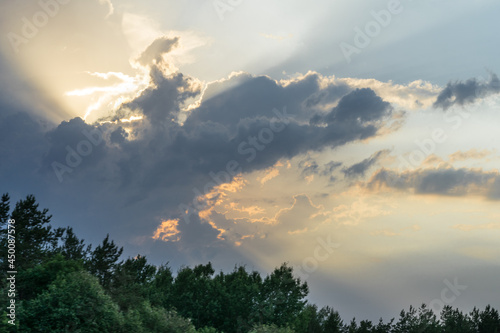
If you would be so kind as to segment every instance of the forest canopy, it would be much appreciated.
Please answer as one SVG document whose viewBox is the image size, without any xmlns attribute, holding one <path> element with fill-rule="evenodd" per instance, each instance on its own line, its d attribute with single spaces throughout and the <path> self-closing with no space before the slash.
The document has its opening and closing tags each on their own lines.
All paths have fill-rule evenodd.
<svg viewBox="0 0 500 333">
<path fill-rule="evenodd" d="M 78 238 L 71 227 L 53 229 L 48 209 L 40 209 L 35 197 L 31 195 L 11 206 L 9 194 L 3 194 L 0 204 L 1 292 L 2 316 L 0 332 L 92 332 L 247 333 L 293 333 L 377 332 L 414 333 L 500 333 L 500 319 L 498 311 L 489 306 L 482 310 L 475 308 L 468 314 L 446 305 L 438 316 L 424 304 L 417 308 L 412 306 L 400 312 L 399 317 L 374 323 L 368 320 L 344 322 L 338 312 L 330 307 L 319 308 L 306 300 L 309 291 L 307 283 L 294 276 L 293 268 L 284 263 L 265 277 L 256 271 L 249 271 L 243 266 L 236 266 L 232 272 L 216 272 L 211 263 L 180 268 L 175 274 L 167 264 L 156 266 L 149 263 L 146 257 L 139 255 L 133 258 L 122 258 L 123 250 L 107 235 L 101 243 L 95 247 Z M 16 271 L 14 296 L 8 279 L 14 263 Z M 9 239 L 15 239 L 15 258 L 9 257 Z M 9 318 L 11 299 L 15 299 L 15 319 Z"/>
</svg>

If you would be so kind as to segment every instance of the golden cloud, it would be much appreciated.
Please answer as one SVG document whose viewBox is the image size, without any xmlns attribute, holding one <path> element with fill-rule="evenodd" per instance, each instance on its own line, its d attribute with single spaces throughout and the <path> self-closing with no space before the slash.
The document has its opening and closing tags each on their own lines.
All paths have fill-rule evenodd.
<svg viewBox="0 0 500 333">
<path fill-rule="evenodd" d="M 160 239 L 167 242 L 171 241 L 172 242 L 176 242 L 180 240 L 180 232 L 178 229 L 179 220 L 177 219 L 172 219 L 174 220 L 169 220 L 163 221 L 154 233 L 152 238 L 156 240 Z"/>
</svg>

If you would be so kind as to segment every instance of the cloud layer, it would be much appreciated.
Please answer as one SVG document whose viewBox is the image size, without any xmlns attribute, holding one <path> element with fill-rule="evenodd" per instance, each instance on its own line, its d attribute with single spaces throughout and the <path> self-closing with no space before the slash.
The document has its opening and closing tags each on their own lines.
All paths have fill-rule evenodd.
<svg viewBox="0 0 500 333">
<path fill-rule="evenodd" d="M 377 171 L 371 178 L 368 183 L 368 187 L 372 189 L 378 189 L 382 187 L 414 192 L 416 194 L 430 194 L 450 196 L 457 196 L 476 195 L 496 200 L 500 199 L 500 174 L 496 171 L 487 171 L 463 168 L 458 169 L 452 168 L 439 168 L 435 169 L 421 169 L 399 173 L 395 171 L 384 169 Z"/>
<path fill-rule="evenodd" d="M 474 78 L 468 80 L 464 82 L 458 82 L 450 83 L 442 90 L 434 104 L 434 107 L 441 108 L 445 110 L 455 105 L 463 106 L 474 103 L 477 100 L 491 95 L 500 93 L 500 81 L 496 74 L 492 73 L 489 82 L 481 82 Z"/>
<path fill-rule="evenodd" d="M 317 152 L 376 137 L 392 122 L 392 106 L 369 88 L 352 87 L 340 80 L 328 80 L 316 73 L 278 82 L 268 77 L 239 73 L 204 86 L 199 81 L 174 70 L 165 56 L 176 47 L 178 39 L 160 38 L 153 42 L 137 60 L 149 70 L 150 85 L 135 98 L 121 105 L 115 114 L 95 124 L 89 124 L 77 117 L 48 130 L 26 113 L 6 114 L 2 122 L 5 127 L 4 135 L 13 137 L 13 129 L 19 133 L 30 133 L 2 148 L 6 159 L 12 161 L 3 171 L 13 173 L 19 162 L 34 179 L 30 187 L 44 194 L 48 201 L 63 198 L 59 206 L 62 216 L 71 216 L 71 199 L 78 190 L 80 203 L 96 214 L 96 220 L 86 221 L 82 228 L 94 228 L 104 219 L 113 219 L 109 225 L 118 235 L 137 245 L 150 242 L 155 230 L 170 221 L 165 229 L 170 237 L 157 237 L 167 252 L 182 248 L 187 256 L 216 253 L 215 249 L 226 245 L 220 244 L 220 230 L 198 216 L 198 200 L 221 184 L 232 182 L 237 174 L 269 169 L 279 161 L 310 152 Z M 337 162 L 329 162 L 316 170 L 312 164 L 304 173 L 330 174 L 341 165 Z M 17 151 L 33 151 L 28 160 L 21 163 Z M 186 213 L 183 207 L 190 207 L 189 223 L 171 222 L 181 220 Z"/>
</svg>

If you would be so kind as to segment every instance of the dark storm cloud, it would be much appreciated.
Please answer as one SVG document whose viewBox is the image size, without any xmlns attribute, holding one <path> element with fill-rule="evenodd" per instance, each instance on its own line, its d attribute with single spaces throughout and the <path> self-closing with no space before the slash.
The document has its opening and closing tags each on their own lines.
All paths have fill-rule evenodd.
<svg viewBox="0 0 500 333">
<path fill-rule="evenodd" d="M 312 174 L 317 174 L 319 170 L 319 168 L 318 164 L 314 161 L 309 165 L 304 168 L 302 172 L 303 175 L 305 176 L 314 175 Z"/>
<path fill-rule="evenodd" d="M 141 55 L 138 59 L 139 63 L 145 66 L 150 65 L 154 63 L 158 63 L 162 62 L 162 56 L 170 51 L 178 45 L 179 38 L 177 36 L 176 38 L 160 37 L 155 40 Z"/>
<path fill-rule="evenodd" d="M 313 94 L 305 100 L 304 105 L 311 108 L 315 106 L 320 106 L 327 103 L 333 103 L 339 100 L 343 96 L 353 89 L 347 85 L 339 83 L 335 85 L 330 85 L 323 89 Z"/>
<path fill-rule="evenodd" d="M 302 171 L 303 176 L 317 175 L 326 176 L 332 176 L 332 173 L 343 164 L 340 162 L 331 161 L 321 166 L 313 159 L 310 157 L 308 157 L 301 161 L 300 161 L 298 166 Z"/>
<path fill-rule="evenodd" d="M 302 170 L 301 174 L 303 175 L 301 176 L 308 176 L 318 174 L 320 170 L 320 168 L 317 162 L 309 156 L 306 157 L 306 158 L 299 162 L 298 167 Z"/>
<path fill-rule="evenodd" d="M 64 179 L 71 179 L 72 183 L 81 178 L 85 186 L 102 186 L 102 181 L 117 191 L 124 206 L 136 201 L 150 200 L 152 193 L 163 193 L 175 191 L 175 195 L 163 203 L 162 208 L 167 218 L 179 217 L 179 204 L 191 204 L 196 196 L 207 192 L 216 184 L 213 180 L 216 174 L 218 182 L 229 182 L 233 177 L 226 172 L 229 161 L 237 163 L 238 170 L 249 172 L 270 167 L 282 158 L 291 158 L 302 153 L 340 146 L 349 142 L 374 137 L 391 115 L 390 103 L 385 102 L 370 89 L 357 89 L 340 98 L 338 105 L 316 124 L 311 124 L 310 117 L 318 110 L 309 108 L 305 102 L 313 95 L 321 91 L 317 74 L 309 75 L 300 80 L 284 86 L 267 77 L 253 77 L 242 73 L 243 78 L 232 77 L 238 84 L 218 94 L 209 93 L 199 106 L 190 112 L 183 124 L 176 122 L 182 107 L 187 100 L 199 94 L 201 90 L 191 79 L 179 73 L 165 75 L 156 66 L 152 66 L 151 73 L 154 86 L 146 90 L 135 100 L 123 106 L 119 114 L 126 115 L 128 109 L 143 113 L 145 121 L 135 123 L 127 129 L 135 137 L 131 140 L 126 139 L 128 134 L 119 123 L 91 126 L 77 118 L 61 124 L 45 137 L 52 146 L 46 155 L 44 169 L 54 180 L 54 162 L 60 163 L 58 171 Z M 82 141 L 90 141 L 90 133 L 102 133 L 102 142 L 91 145 L 92 153 L 82 157 L 78 163 L 69 155 L 77 153 Z M 329 165 L 332 171 L 338 165 Z M 320 172 L 311 169 L 305 172 Z"/>
<path fill-rule="evenodd" d="M 55 129 L 46 133 L 45 140 L 50 144 L 50 149 L 44 159 L 44 166 L 50 168 L 49 172 L 54 171 L 54 167 L 53 162 L 59 162 L 67 165 L 71 168 L 78 171 L 87 176 L 85 169 L 88 167 L 94 167 L 105 158 L 108 149 L 103 139 L 105 126 L 96 126 L 87 124 L 80 118 L 75 118 L 68 121 L 64 121 Z"/>
<path fill-rule="evenodd" d="M 377 163 L 380 158 L 388 153 L 388 150 L 383 150 L 374 154 L 370 157 L 362 161 L 342 170 L 346 178 L 356 178 L 365 175 L 366 171 L 371 167 Z"/>
<path fill-rule="evenodd" d="M 330 175 L 337 169 L 341 166 L 342 166 L 342 163 L 340 162 L 331 161 L 326 164 L 325 165 L 323 171 L 320 173 L 323 175 Z"/>
<path fill-rule="evenodd" d="M 170 123 L 176 118 L 179 113 L 184 101 L 190 98 L 198 96 L 201 91 L 201 86 L 195 84 L 191 78 L 185 76 L 181 73 L 176 73 L 168 76 L 164 76 L 161 70 L 155 65 L 151 69 L 150 77 L 154 86 L 148 88 L 137 98 L 133 101 L 124 105 L 124 108 L 133 109 L 140 109 L 145 116 L 154 124 Z"/>
<path fill-rule="evenodd" d="M 292 82 L 284 86 L 266 76 L 260 76 L 254 77 L 243 73 L 226 80 L 212 84 L 205 90 L 203 103 L 191 113 L 185 124 L 186 128 L 208 121 L 219 123 L 234 132 L 240 122 L 261 117 L 269 118 L 273 116 L 271 112 L 273 108 L 281 109 L 283 105 L 287 107 L 287 113 L 293 116 L 295 121 L 309 121 L 312 106 L 307 106 L 308 99 L 322 92 L 320 85 L 320 78 L 318 74 L 309 74 L 301 80 Z"/>
<path fill-rule="evenodd" d="M 389 103 L 384 102 L 370 89 L 357 90 L 342 97 L 337 108 L 330 112 L 337 114 L 326 123 L 320 122 L 316 125 L 309 124 L 311 110 L 304 103 L 310 96 L 321 91 L 317 74 L 305 76 L 303 81 L 299 81 L 283 86 L 267 77 L 252 77 L 245 74 L 231 78 L 239 84 L 233 85 L 229 82 L 215 83 L 215 87 L 209 87 L 201 104 L 190 113 L 182 125 L 174 121 L 183 102 L 199 93 L 199 88 L 180 73 L 156 79 L 156 86 L 147 90 L 133 102 L 127 104 L 125 108 L 140 109 L 150 124 L 141 134 L 141 139 L 123 143 L 120 148 L 126 154 L 119 164 L 125 179 L 143 174 L 147 170 L 148 184 L 165 186 L 187 178 L 197 180 L 206 179 L 209 172 L 217 172 L 225 169 L 227 162 L 234 160 L 244 167 L 244 173 L 268 167 L 284 157 L 289 158 L 308 151 L 338 146 L 356 140 L 374 136 L 392 111 Z M 219 84 L 232 87 L 215 95 Z M 356 102 L 356 96 L 363 100 Z M 353 108 L 349 116 L 349 106 Z M 280 129 L 271 133 L 273 128 Z"/>
<path fill-rule="evenodd" d="M 60 110 L 46 101 L 41 92 L 37 91 L 17 72 L 15 67 L 9 63 L 5 56 L 0 51 L 0 175 L 5 176 L 1 178 L 0 184 L 4 186 L 4 191 L 17 189 L 10 185 L 19 182 L 17 188 L 24 188 L 23 181 L 26 173 L 33 173 L 41 166 L 43 154 L 50 148 L 44 137 L 45 132 L 56 126 L 43 117 L 39 116 L 45 107 L 50 107 L 52 112 L 56 113 Z"/>
<path fill-rule="evenodd" d="M 44 139 L 44 136 L 47 124 L 42 120 L 38 119 L 19 109 L 13 109 L 6 105 L 0 103 L 0 109 L 3 111 L 0 114 L 0 155 L 1 159 L 0 166 L 0 174 L 5 175 L 9 175 L 10 178 L 18 176 L 24 172 L 32 172 L 39 168 L 42 163 L 41 155 L 50 148 L 48 144 Z"/>
<path fill-rule="evenodd" d="M 57 192 L 69 200 L 77 191 L 85 198 L 81 203 L 89 206 L 100 217 L 90 222 L 89 227 L 103 218 L 113 220 L 108 226 L 124 238 L 139 234 L 151 234 L 162 219 L 183 218 L 180 204 L 192 206 L 196 197 L 210 190 L 216 183 L 214 176 L 221 182 L 229 182 L 233 177 L 226 172 L 229 161 L 237 162 L 239 171 L 247 172 L 268 168 L 282 158 L 291 158 L 300 154 L 329 147 L 334 148 L 350 142 L 375 136 L 391 113 L 390 106 L 369 89 L 352 91 L 341 97 L 338 107 L 329 112 L 336 114 L 315 124 L 310 124 L 310 116 L 320 111 L 315 107 L 310 109 L 305 101 L 321 92 L 318 76 L 314 74 L 284 86 L 266 77 L 253 77 L 243 73 L 227 81 L 237 81 L 230 89 L 214 94 L 215 86 L 199 106 L 188 113 L 184 124 L 177 121 L 187 100 L 201 93 L 201 89 L 192 79 L 179 73 L 165 75 L 153 64 L 150 73 L 155 86 L 147 89 L 135 100 L 123 106 L 119 114 L 127 117 L 130 110 L 144 114 L 144 121 L 123 125 L 119 122 L 90 125 L 78 118 L 62 123 L 42 138 L 48 144 L 40 171 L 57 188 Z M 196 213 L 189 217 L 195 223 L 187 229 L 181 226 L 181 240 L 174 245 L 208 250 L 218 243 L 218 232 L 208 233 L 204 229 L 212 227 L 196 223 L 198 217 Z M 340 166 L 337 162 L 322 166 L 309 168 L 306 173 L 330 173 Z M 189 244 L 188 229 L 193 236 L 192 227 L 207 236 L 196 243 Z M 355 102 L 356 96 L 363 99 L 359 104 Z M 59 182 L 56 168 L 64 181 Z M 219 84 L 231 85 L 231 82 L 224 82 Z M 352 105 L 352 116 L 348 113 Z M 80 161 L 74 154 L 80 154 Z"/>
<path fill-rule="evenodd" d="M 311 125 L 317 125 L 323 123 L 329 124 L 344 123 L 354 124 L 355 123 L 367 123 L 379 120 L 392 113 L 392 108 L 390 104 L 384 101 L 370 88 L 359 88 L 343 96 L 338 103 L 330 112 L 325 115 L 319 113 L 310 118 Z"/>
<path fill-rule="evenodd" d="M 450 196 L 480 195 L 495 200 L 500 199 L 500 175 L 496 172 L 488 172 L 480 170 L 462 168 L 458 169 L 427 169 L 411 171 L 400 173 L 390 170 L 382 169 L 376 172 L 368 183 L 368 187 L 374 189 L 383 186 L 400 190 L 411 190 L 418 194 L 432 194 Z"/>
<path fill-rule="evenodd" d="M 486 97 L 490 95 L 500 93 L 500 81 L 496 74 L 492 74 L 489 82 L 479 82 L 475 77 L 464 82 L 449 83 L 438 96 L 434 104 L 434 108 L 441 108 L 445 110 L 455 105 L 463 106 L 464 105 L 473 103 L 478 99 Z"/>
<path fill-rule="evenodd" d="M 353 89 L 342 83 L 329 82 L 326 86 L 320 75 L 313 73 L 286 83 L 279 83 L 267 77 L 239 74 L 212 84 L 205 90 L 200 104 L 188 112 L 183 110 L 203 92 L 197 81 L 180 73 L 165 75 L 163 59 L 159 56 L 175 46 L 175 40 L 156 40 L 143 54 L 140 60 L 148 63 L 152 85 L 134 100 L 123 105 L 111 122 L 91 125 L 78 118 L 63 122 L 53 129 L 44 129 L 29 116 L 16 113 L 2 124 L 5 128 L 3 133 L 28 133 L 8 146 L 2 141 L 3 155 L 9 157 L 11 172 L 22 165 L 25 152 L 30 152 L 29 160 L 38 162 L 25 165 L 23 170 L 26 186 L 36 178 L 40 184 L 33 192 L 42 194 L 48 203 L 52 202 L 62 220 L 69 220 L 92 236 L 94 230 L 101 230 L 104 221 L 109 232 L 123 239 L 140 248 L 154 245 L 151 236 L 162 220 L 182 218 L 181 204 L 190 205 L 197 196 L 208 191 L 219 182 L 227 183 L 234 177 L 226 172 L 229 161 L 237 164 L 236 171 L 245 173 L 270 167 L 282 158 L 290 158 L 308 152 L 337 147 L 353 141 L 374 137 L 391 117 L 391 106 L 369 89 Z M 188 248 L 208 253 L 219 241 L 217 231 L 193 214 L 189 225 L 180 225 L 181 240 L 164 248 L 182 248 L 186 254 Z M 310 166 L 306 173 L 331 173 L 341 164 L 331 163 L 324 166 Z M 121 123 L 118 119 L 139 113 L 144 116 L 144 120 L 131 123 Z M 86 213 L 73 211 L 75 206 L 84 208 Z M 312 122 L 311 116 L 320 115 L 318 121 Z M 325 107 L 338 101 L 338 107 Z"/>
<path fill-rule="evenodd" d="M 381 119 L 392 111 L 389 103 L 384 101 L 370 88 L 363 88 L 361 89 L 357 89 L 343 97 L 338 104 L 326 118 L 327 123 L 338 122 L 353 122 L 351 121 L 363 122 L 376 121 Z"/>
</svg>

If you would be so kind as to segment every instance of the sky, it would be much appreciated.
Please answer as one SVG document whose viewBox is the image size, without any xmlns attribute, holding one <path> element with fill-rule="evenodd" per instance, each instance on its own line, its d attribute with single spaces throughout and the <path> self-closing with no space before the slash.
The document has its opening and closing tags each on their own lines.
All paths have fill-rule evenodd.
<svg viewBox="0 0 500 333">
<path fill-rule="evenodd" d="M 236 264 L 267 274 L 285 261 L 295 268 L 296 275 L 310 285 L 310 302 L 334 307 L 345 320 L 397 317 L 401 309 L 426 304 L 438 312 L 446 303 L 466 311 L 489 304 L 500 309 L 498 279 L 500 272 L 500 187 L 498 131 L 500 96 L 497 32 L 500 3 L 492 0 L 351 1 L 241 0 L 132 1 L 128 0 L 42 0 L 29 2 L 2 1 L 0 15 L 0 190 L 11 195 L 12 203 L 33 193 L 42 207 L 49 208 L 54 226 L 71 226 L 84 241 L 97 245 L 107 235 L 125 249 L 124 256 L 144 255 L 154 264 L 168 263 L 175 270 L 184 265 L 212 263 L 217 270 L 230 271 Z"/>
</svg>

